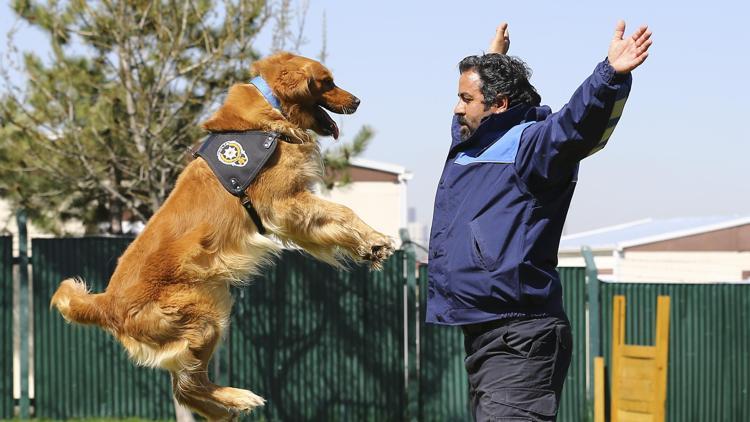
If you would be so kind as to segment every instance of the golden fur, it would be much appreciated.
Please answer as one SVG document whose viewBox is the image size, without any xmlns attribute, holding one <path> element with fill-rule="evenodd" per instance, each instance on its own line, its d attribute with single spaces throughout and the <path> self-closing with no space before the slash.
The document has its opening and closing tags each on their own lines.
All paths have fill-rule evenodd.
<svg viewBox="0 0 750 422">
<path fill-rule="evenodd" d="M 66 279 L 50 300 L 67 321 L 98 325 L 116 337 L 138 365 L 163 368 L 171 372 L 174 393 L 177 400 L 211 420 L 229 420 L 264 403 L 263 399 L 247 390 L 218 386 L 207 378 L 207 364 L 228 324 L 233 301 L 228 288 L 260 270 L 280 248 L 279 244 L 260 234 L 238 199 L 225 191 L 203 159 L 194 159 L 181 173 L 173 191 L 145 228 L 119 259 L 117 267 L 104 293 L 90 294 L 81 279 Z M 330 72 L 318 62 L 282 52 L 255 63 L 252 71 L 265 79 L 281 102 L 283 114 L 271 107 L 255 87 L 249 84 L 237 84 L 230 88 L 224 104 L 202 126 L 211 132 L 257 130 L 278 132 L 286 136 L 247 192 L 267 230 L 284 243 L 298 245 L 317 258 L 335 264 L 344 256 L 368 261 L 377 269 L 393 250 L 390 239 L 369 227 L 348 208 L 320 199 L 309 191 L 322 173 L 319 146 L 307 131 L 312 130 L 321 135 L 337 135 L 338 130 L 320 106 L 338 113 L 352 113 L 360 100 L 333 84 Z"/>
</svg>

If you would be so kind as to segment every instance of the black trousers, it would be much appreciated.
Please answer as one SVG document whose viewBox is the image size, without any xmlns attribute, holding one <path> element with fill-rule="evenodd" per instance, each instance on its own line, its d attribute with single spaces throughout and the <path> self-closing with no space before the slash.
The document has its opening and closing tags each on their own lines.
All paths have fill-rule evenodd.
<svg viewBox="0 0 750 422">
<path fill-rule="evenodd" d="M 534 318 L 498 320 L 485 323 L 463 326 L 466 352 L 465 366 L 468 374 L 471 411 L 477 422 L 496 421 L 555 421 L 563 385 L 571 359 L 572 338 L 569 321 L 564 316 Z"/>
</svg>

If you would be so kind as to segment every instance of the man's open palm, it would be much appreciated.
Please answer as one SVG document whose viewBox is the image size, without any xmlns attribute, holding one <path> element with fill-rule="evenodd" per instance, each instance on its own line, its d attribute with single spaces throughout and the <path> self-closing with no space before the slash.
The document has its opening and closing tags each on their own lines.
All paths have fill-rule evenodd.
<svg viewBox="0 0 750 422">
<path fill-rule="evenodd" d="M 644 62 L 648 56 L 648 50 L 652 43 L 650 39 L 651 33 L 646 26 L 642 26 L 630 36 L 623 38 L 625 30 L 625 22 L 621 20 L 616 25 L 615 33 L 609 48 L 608 57 L 610 65 L 614 68 L 617 73 L 628 73 Z"/>
</svg>

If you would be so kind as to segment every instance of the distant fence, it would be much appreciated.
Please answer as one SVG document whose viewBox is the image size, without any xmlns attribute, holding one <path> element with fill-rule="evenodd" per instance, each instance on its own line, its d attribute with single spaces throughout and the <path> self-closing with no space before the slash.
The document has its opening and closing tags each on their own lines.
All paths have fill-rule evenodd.
<svg viewBox="0 0 750 422">
<path fill-rule="evenodd" d="M 417 280 L 418 291 L 410 292 L 409 272 L 414 269 L 407 253 L 400 251 L 386 263 L 383 272 L 370 272 L 362 267 L 343 272 L 294 252 L 285 252 L 274 265 L 248 287 L 233 290 L 236 299 L 230 329 L 210 368 L 218 383 L 250 389 L 269 400 L 267 405 L 246 420 L 403 421 L 468 421 L 467 383 L 463 365 L 463 339 L 459 328 L 424 325 L 426 267 L 421 267 Z M 48 310 L 49 298 L 61 279 L 76 275 L 84 276 L 94 291 L 103 291 L 120 255 L 132 238 L 33 239 L 33 260 L 35 401 L 36 417 L 60 419 L 93 417 L 169 419 L 174 417 L 168 373 L 133 366 L 118 343 L 100 329 L 65 324 L 57 312 Z M 626 340 L 630 343 L 652 343 L 656 296 L 664 293 L 672 297 L 667 417 L 669 421 L 750 420 L 750 285 L 691 285 L 602 283 L 596 280 L 601 307 L 590 316 L 600 320 L 602 350 L 609 361 L 612 295 L 625 294 L 628 299 Z M 587 420 L 590 407 L 587 397 L 587 339 L 593 338 L 585 319 L 590 301 L 584 268 L 560 268 L 565 307 L 571 322 L 574 339 L 573 359 L 563 393 L 558 421 L 575 422 Z M 11 294 L 3 294 L 0 312 L 0 362 L 4 374 L 10 374 L 10 354 Z M 0 238 L 0 280 L 11 292 L 10 238 Z M 11 376 L 0 378 L 0 409 L 4 418 L 12 416 Z M 420 320 L 412 330 L 412 315 Z"/>
</svg>

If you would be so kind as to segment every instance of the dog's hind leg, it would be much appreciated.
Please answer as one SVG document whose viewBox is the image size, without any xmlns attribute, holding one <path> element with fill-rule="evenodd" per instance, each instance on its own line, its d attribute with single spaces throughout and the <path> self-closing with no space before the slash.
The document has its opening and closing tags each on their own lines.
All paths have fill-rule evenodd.
<svg viewBox="0 0 750 422">
<path fill-rule="evenodd" d="M 202 415 L 207 419 L 212 421 L 229 420 L 234 420 L 236 415 L 232 414 L 229 410 L 222 406 L 217 405 L 211 401 L 206 401 L 192 395 L 188 395 L 183 388 L 178 385 L 179 374 L 172 372 L 171 375 L 174 395 L 178 402 L 188 407 L 192 410 Z"/>
<path fill-rule="evenodd" d="M 172 362 L 169 369 L 172 375 L 174 395 L 179 402 L 193 409 L 211 420 L 230 420 L 241 413 L 246 413 L 264 404 L 264 399 L 247 390 L 219 386 L 210 381 L 208 377 L 208 363 L 220 336 L 220 331 L 215 328 L 202 330 L 199 336 L 190 337 L 203 340 L 198 345 L 192 344 L 179 358 Z"/>
<path fill-rule="evenodd" d="M 230 420 L 241 413 L 246 413 L 264 404 L 264 399 L 247 390 L 219 386 L 210 381 L 208 377 L 206 367 L 202 365 L 197 369 L 172 372 L 173 389 L 175 396 L 179 402 L 191 408 L 211 420 Z"/>
<path fill-rule="evenodd" d="M 229 420 L 241 413 L 247 413 L 264 404 L 264 399 L 247 390 L 218 386 L 210 381 L 205 371 L 192 371 L 173 374 L 173 387 L 177 400 L 211 420 Z"/>
</svg>

